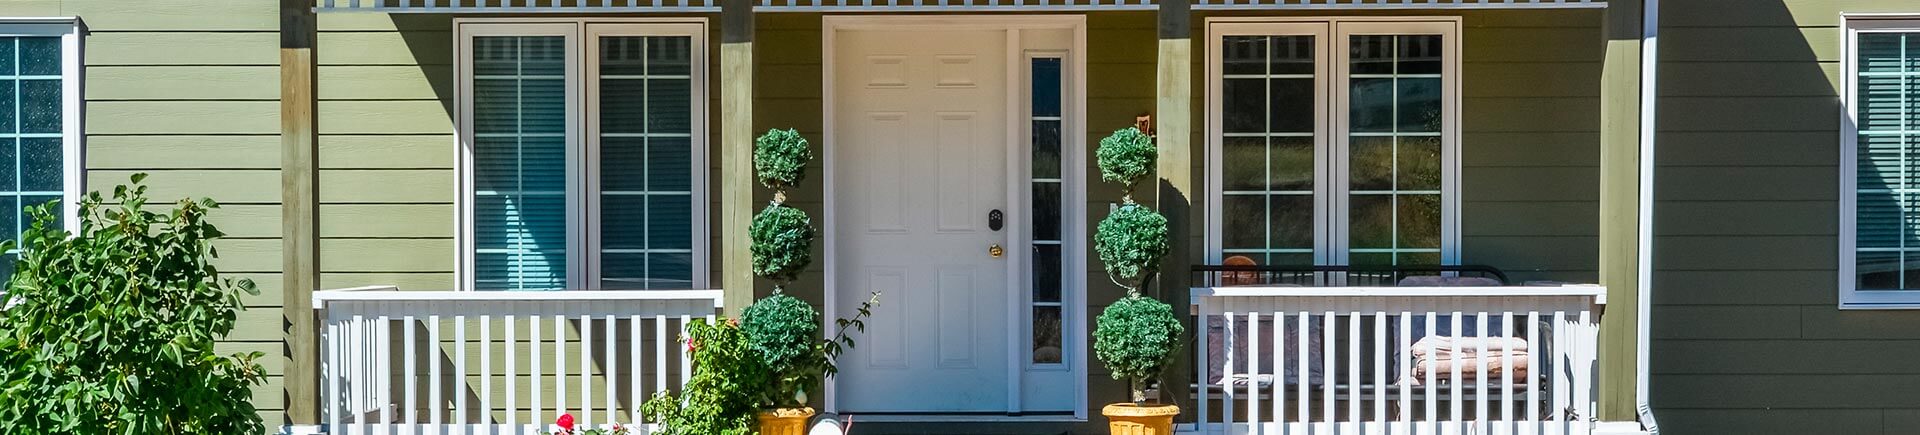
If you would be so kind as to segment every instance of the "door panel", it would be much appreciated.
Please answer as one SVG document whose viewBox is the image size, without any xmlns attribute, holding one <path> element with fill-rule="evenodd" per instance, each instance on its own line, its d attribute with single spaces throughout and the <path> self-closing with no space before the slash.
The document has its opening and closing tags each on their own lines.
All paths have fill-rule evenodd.
<svg viewBox="0 0 1920 435">
<path fill-rule="evenodd" d="M 1002 31 L 845 31 L 835 35 L 833 117 L 834 222 L 836 291 L 839 301 L 862 301 L 872 290 L 885 292 L 862 344 L 844 355 L 836 382 L 839 411 L 913 413 L 1004 412 L 1008 406 L 1009 261 L 988 255 L 989 245 L 1009 246 L 1006 232 L 987 228 L 988 212 L 1008 209 L 1006 36 Z"/>
</svg>

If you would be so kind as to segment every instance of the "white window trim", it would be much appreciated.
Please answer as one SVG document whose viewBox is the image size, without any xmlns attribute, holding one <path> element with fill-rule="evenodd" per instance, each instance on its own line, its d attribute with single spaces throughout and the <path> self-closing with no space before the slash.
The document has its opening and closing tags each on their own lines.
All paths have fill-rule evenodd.
<svg viewBox="0 0 1920 435">
<path fill-rule="evenodd" d="M 579 145 L 567 149 L 567 289 L 599 289 L 599 195 L 598 162 L 600 141 L 598 117 L 592 115 L 599 113 L 597 57 L 598 36 L 690 36 L 691 95 L 690 110 L 691 159 L 692 288 L 706 288 L 710 277 L 708 134 L 707 21 L 699 18 L 487 18 L 455 20 L 456 133 L 457 190 L 455 200 L 456 224 L 456 281 L 460 290 L 474 291 L 474 199 L 472 110 L 472 39 L 477 36 L 566 36 L 567 45 L 566 77 L 567 85 L 566 142 Z"/>
<path fill-rule="evenodd" d="M 1920 33 L 1920 14 L 1843 14 L 1844 34 L 1842 41 L 1842 100 L 1840 142 L 1840 210 L 1838 282 L 1840 309 L 1920 309 L 1920 289 L 1862 291 L 1857 288 L 1856 249 L 1858 128 L 1856 108 L 1858 104 L 1858 74 L 1857 43 L 1860 33 Z"/>
<path fill-rule="evenodd" d="M 17 18 L 0 18 L 0 37 L 42 37 L 57 36 L 62 39 L 62 122 L 63 164 L 62 206 L 63 228 L 74 233 L 79 230 L 78 205 L 86 190 L 84 109 L 85 105 L 84 82 L 84 38 L 86 31 L 84 23 L 78 17 L 21 17 Z"/>
<path fill-rule="evenodd" d="M 1349 54 L 1345 40 L 1356 34 L 1440 34 L 1444 42 L 1442 96 L 1442 217 L 1441 264 L 1458 264 L 1460 260 L 1461 219 L 1460 156 L 1462 31 L 1460 17 L 1313 17 L 1309 18 L 1225 17 L 1208 19 L 1205 67 L 1207 107 L 1206 126 L 1206 260 L 1214 265 L 1223 261 L 1223 106 L 1221 62 L 1224 37 L 1244 35 L 1307 35 L 1316 37 L 1315 153 L 1315 237 L 1314 260 L 1316 264 L 1348 264 L 1347 179 L 1332 162 L 1344 159 L 1350 135 L 1344 133 L 1347 120 L 1347 73 L 1345 67 Z"/>
</svg>

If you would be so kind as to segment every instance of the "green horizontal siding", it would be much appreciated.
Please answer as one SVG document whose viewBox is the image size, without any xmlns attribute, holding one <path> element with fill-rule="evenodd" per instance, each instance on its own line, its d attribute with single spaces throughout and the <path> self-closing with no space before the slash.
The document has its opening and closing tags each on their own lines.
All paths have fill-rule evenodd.
<svg viewBox="0 0 1920 435">
<path fill-rule="evenodd" d="M 1900 0 L 1699 0 L 1662 3 L 1656 223 L 1651 399 L 1663 428 L 1681 434 L 1792 434 L 1807 433 L 1906 434 L 1920 423 L 1920 403 L 1911 392 L 1920 384 L 1909 349 L 1920 348 L 1920 313 L 1897 311 L 1841 311 L 1837 309 L 1838 199 L 1840 126 L 1841 13 L 1920 12 L 1920 5 Z"/>
</svg>

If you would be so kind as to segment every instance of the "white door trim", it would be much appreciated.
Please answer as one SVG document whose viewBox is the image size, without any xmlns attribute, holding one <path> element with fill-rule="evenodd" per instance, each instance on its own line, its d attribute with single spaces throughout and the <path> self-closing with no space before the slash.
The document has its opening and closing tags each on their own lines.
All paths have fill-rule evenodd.
<svg viewBox="0 0 1920 435">
<path fill-rule="evenodd" d="M 1034 29 L 1071 30 L 1075 40 L 1066 60 L 1071 80 L 1067 107 L 1062 108 L 1071 119 L 1063 125 L 1062 144 L 1066 207 L 1062 218 L 1067 220 L 1064 253 L 1070 254 L 1069 267 L 1061 273 L 1068 280 L 1063 283 L 1063 316 L 1071 320 L 1066 337 L 1086 339 L 1084 278 L 1087 270 L 1085 251 L 1085 141 L 1085 17 L 1081 15 L 1036 15 L 894 16 L 872 15 L 830 15 L 822 18 L 823 182 L 823 228 L 832 231 L 836 228 L 834 163 L 835 123 L 835 34 L 844 30 L 922 30 L 932 27 L 951 29 L 996 30 L 1009 32 L 1007 58 L 1008 96 L 1008 121 L 1024 120 L 1022 104 L 1025 52 L 1020 48 L 1017 30 Z M 1010 226 L 1008 248 L 1008 264 L 1027 264 L 1026 205 L 1031 183 L 1009 183 L 1006 216 Z M 1005 339 L 1008 347 L 1008 414 L 1021 412 L 1020 383 L 1028 361 L 1027 337 L 1021 336 L 1025 327 L 1007 328 Z M 839 312 L 836 237 L 825 236 L 824 257 L 823 326 L 831 328 Z M 1076 380 L 1074 418 L 1087 419 L 1086 346 L 1074 345 L 1069 363 Z M 1026 301 L 1030 298 L 1021 273 L 1009 273 L 1007 281 L 1009 319 L 1031 319 Z M 1028 130 L 1010 122 L 1007 137 L 1010 177 L 1025 181 L 1031 174 L 1010 172 L 1026 167 L 1030 158 L 1024 147 L 1013 147 Z M 837 412 L 837 388 L 835 380 L 825 381 L 824 412 Z"/>
</svg>

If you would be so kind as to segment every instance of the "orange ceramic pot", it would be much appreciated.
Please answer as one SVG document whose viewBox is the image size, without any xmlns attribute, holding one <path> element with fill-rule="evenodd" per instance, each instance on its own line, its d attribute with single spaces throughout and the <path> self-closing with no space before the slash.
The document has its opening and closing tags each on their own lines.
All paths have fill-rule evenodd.
<svg viewBox="0 0 1920 435">
<path fill-rule="evenodd" d="M 1171 435 L 1173 419 L 1181 411 L 1174 405 L 1143 406 L 1130 403 L 1117 403 L 1105 406 L 1102 413 L 1110 420 L 1110 435 Z"/>
<path fill-rule="evenodd" d="M 807 424 L 816 411 L 809 407 L 801 408 L 780 408 L 762 411 L 758 414 L 759 430 L 760 435 L 805 435 L 807 431 Z"/>
</svg>

